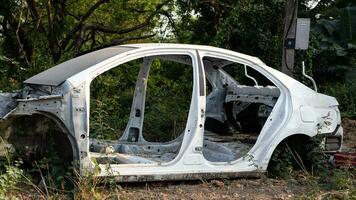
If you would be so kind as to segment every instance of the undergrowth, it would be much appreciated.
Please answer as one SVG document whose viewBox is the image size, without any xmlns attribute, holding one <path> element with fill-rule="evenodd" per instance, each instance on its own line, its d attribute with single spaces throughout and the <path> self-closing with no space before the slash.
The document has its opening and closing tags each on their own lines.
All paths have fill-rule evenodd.
<svg viewBox="0 0 356 200">
<path fill-rule="evenodd" d="M 22 163 L 16 162 L 12 163 L 8 162 L 7 164 L 2 163 L 3 165 L 1 166 L 0 185 L 0 199 L 9 199 L 11 198 L 7 197 L 8 192 L 15 188 L 22 178 L 23 174 L 23 170 L 19 168 L 19 165 Z"/>
<path fill-rule="evenodd" d="M 311 189 L 309 193 L 301 196 L 300 199 L 333 199 L 341 197 L 341 199 L 356 199 L 356 170 L 353 166 L 335 167 L 329 161 L 330 155 L 325 154 L 320 144 L 322 137 L 314 137 L 307 143 L 301 144 L 302 149 L 307 151 L 300 152 L 298 148 L 290 148 L 291 141 L 286 141 L 279 145 L 272 156 L 268 170 L 268 176 L 272 178 L 291 180 L 296 180 L 300 184 L 306 186 Z"/>
</svg>

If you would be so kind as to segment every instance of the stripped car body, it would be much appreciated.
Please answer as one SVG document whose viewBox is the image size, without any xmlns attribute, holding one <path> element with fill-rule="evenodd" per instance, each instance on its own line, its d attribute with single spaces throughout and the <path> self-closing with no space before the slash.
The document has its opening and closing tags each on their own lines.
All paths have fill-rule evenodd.
<svg viewBox="0 0 356 200">
<path fill-rule="evenodd" d="M 342 128 L 338 103 L 335 98 L 318 93 L 288 76 L 266 65 L 258 58 L 227 50 L 208 46 L 173 44 L 133 44 L 102 49 L 67 61 L 30 78 L 24 82 L 25 88 L 17 93 L 0 93 L 0 118 L 5 119 L 18 116 L 40 114 L 54 120 L 67 136 L 71 144 L 74 160 L 79 161 L 80 173 L 92 172 L 101 177 L 113 176 L 119 181 L 140 181 L 234 177 L 247 176 L 257 176 L 266 170 L 270 159 L 276 147 L 287 138 L 296 135 L 309 136 L 326 135 L 325 151 L 336 152 L 342 148 Z M 186 127 L 179 137 L 169 142 L 160 143 L 146 141 L 142 132 L 144 118 L 146 89 L 150 65 L 157 58 L 186 64 L 192 67 L 193 84 L 191 100 Z M 142 66 L 138 75 L 129 120 L 121 137 L 114 141 L 89 139 L 90 107 L 90 83 L 100 74 L 135 59 L 142 59 Z M 235 140 L 227 140 L 225 136 L 216 134 L 216 127 L 209 128 L 208 121 L 225 122 L 227 118 L 226 106 L 231 102 L 232 115 L 236 116 L 252 103 L 258 104 L 258 115 L 263 121 L 263 126 L 251 145 Z M 257 71 L 275 85 L 271 86 L 260 86 L 254 78 L 248 75 L 245 68 L 245 75 L 256 83 L 252 86 L 242 85 L 222 69 L 232 63 L 237 63 Z M 207 95 L 207 81 L 212 87 L 212 91 Z"/>
</svg>

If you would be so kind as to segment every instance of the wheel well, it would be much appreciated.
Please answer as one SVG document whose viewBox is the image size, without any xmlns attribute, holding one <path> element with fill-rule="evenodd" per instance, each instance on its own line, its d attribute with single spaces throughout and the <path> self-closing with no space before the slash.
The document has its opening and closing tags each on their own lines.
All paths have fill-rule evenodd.
<svg viewBox="0 0 356 200">
<path fill-rule="evenodd" d="M 285 142 L 290 143 L 296 146 L 302 146 L 306 144 L 306 142 L 309 142 L 311 138 L 309 135 L 303 134 L 292 134 L 294 135 L 289 136 L 282 140 L 279 144 L 280 145 Z"/>
<path fill-rule="evenodd" d="M 313 143 L 312 137 L 305 134 L 296 134 L 289 136 L 281 141 L 274 150 L 271 157 L 268 165 L 267 170 L 273 176 L 284 176 L 284 170 L 290 170 L 291 167 L 295 169 L 309 169 L 310 165 L 308 157 L 308 153 L 312 150 L 314 144 Z"/>
<path fill-rule="evenodd" d="M 14 156 L 20 158 L 27 163 L 31 163 L 34 161 L 38 161 L 52 153 L 56 153 L 64 163 L 69 164 L 76 158 L 76 149 L 73 149 L 73 143 L 70 138 L 68 132 L 64 126 L 54 118 L 49 116 L 46 114 L 34 114 L 34 115 L 14 117 L 7 123 L 3 138 L 10 146 L 10 150 Z"/>
</svg>

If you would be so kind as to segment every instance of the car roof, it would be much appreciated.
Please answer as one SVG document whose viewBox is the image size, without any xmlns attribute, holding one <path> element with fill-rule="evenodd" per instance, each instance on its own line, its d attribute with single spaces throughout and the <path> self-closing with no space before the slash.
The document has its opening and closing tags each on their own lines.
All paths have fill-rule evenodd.
<svg viewBox="0 0 356 200">
<path fill-rule="evenodd" d="M 101 62 L 110 58 L 136 49 L 167 48 L 187 49 L 200 50 L 206 50 L 231 53 L 232 51 L 227 50 L 215 47 L 199 45 L 180 44 L 168 43 L 142 43 L 140 44 L 132 44 L 115 46 L 102 49 L 95 51 L 89 53 L 69 60 L 59 64 L 40 73 L 24 81 L 25 84 L 39 85 L 56 86 L 60 85 L 69 78 Z M 240 53 L 234 52 L 237 56 L 250 60 L 254 62 L 262 62 L 258 58 Z"/>
<path fill-rule="evenodd" d="M 115 46 L 113 47 L 105 48 L 74 58 L 59 64 L 40 73 L 24 81 L 25 84 L 45 85 L 52 86 L 58 86 L 70 77 L 94 65 L 112 57 L 117 55 L 137 48 L 136 47 L 120 46 Z"/>
<path fill-rule="evenodd" d="M 171 43 L 136 43 L 138 44 L 134 44 L 120 45 L 123 46 L 141 48 L 156 48 L 154 49 L 161 48 L 167 48 L 186 49 L 201 50 L 201 51 L 205 50 L 206 51 L 213 51 L 218 52 L 231 54 L 232 53 L 241 58 L 257 63 L 264 63 L 257 57 L 256 57 L 249 55 L 230 50 L 222 48 L 215 47 L 206 45 L 186 44 L 172 43 Z"/>
</svg>

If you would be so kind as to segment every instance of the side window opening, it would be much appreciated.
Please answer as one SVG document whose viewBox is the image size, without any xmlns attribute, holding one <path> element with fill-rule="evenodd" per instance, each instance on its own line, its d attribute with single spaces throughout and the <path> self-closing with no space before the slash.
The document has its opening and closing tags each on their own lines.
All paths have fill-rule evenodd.
<svg viewBox="0 0 356 200">
<path fill-rule="evenodd" d="M 259 86 L 274 86 L 274 85 L 270 80 L 260 73 L 252 68 L 248 66 L 246 66 L 247 73 L 248 75 L 247 77 L 245 74 L 245 65 L 238 63 L 232 63 L 227 65 L 222 68 L 225 72 L 234 78 L 240 85 L 253 86 L 255 85 L 254 81 L 250 78 L 248 76 L 254 77 L 253 78 L 255 79 Z"/>
<path fill-rule="evenodd" d="M 280 92 L 278 88 L 266 77 L 257 71 L 250 67 L 246 66 L 247 73 L 245 70 L 245 65 L 221 59 L 208 57 L 203 58 L 207 81 L 213 87 L 212 92 L 207 95 L 205 128 L 204 137 L 204 147 L 203 154 L 206 159 L 213 162 L 226 162 L 235 160 L 246 155 L 256 142 L 265 123 L 278 99 Z"/>
<path fill-rule="evenodd" d="M 180 55 L 168 55 L 166 56 L 159 56 L 147 57 L 129 62 L 116 67 L 100 75 L 94 79 L 91 85 L 90 126 L 90 147 L 91 157 L 99 164 L 143 164 L 167 162 L 173 160 L 179 152 L 188 117 L 190 107 L 193 83 L 193 78 L 192 61 L 190 56 Z M 123 79 L 130 84 L 124 85 L 120 84 Z"/>
</svg>

